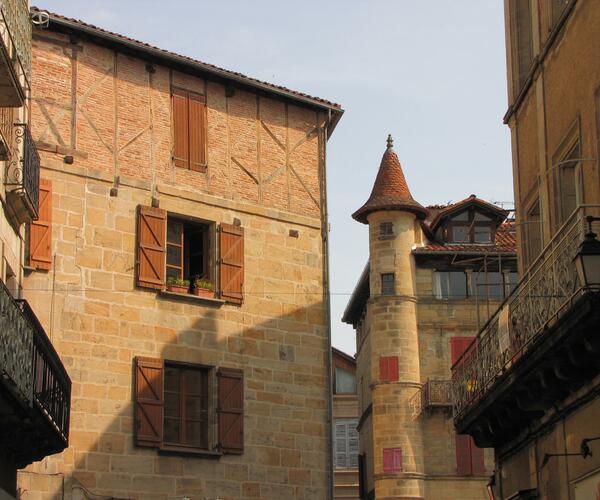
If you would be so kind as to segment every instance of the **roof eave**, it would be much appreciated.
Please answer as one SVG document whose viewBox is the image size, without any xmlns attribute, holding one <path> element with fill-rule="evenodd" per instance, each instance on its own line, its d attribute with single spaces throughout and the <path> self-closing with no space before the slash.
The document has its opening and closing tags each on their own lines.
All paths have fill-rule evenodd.
<svg viewBox="0 0 600 500">
<path fill-rule="evenodd" d="M 367 262 L 351 295 L 342 317 L 342 322 L 353 325 L 356 321 L 355 314 L 356 309 L 363 310 L 369 295 L 365 299 L 361 294 L 362 291 L 364 296 L 365 289 L 369 284 L 369 277 L 370 267 L 368 262 Z"/>
</svg>

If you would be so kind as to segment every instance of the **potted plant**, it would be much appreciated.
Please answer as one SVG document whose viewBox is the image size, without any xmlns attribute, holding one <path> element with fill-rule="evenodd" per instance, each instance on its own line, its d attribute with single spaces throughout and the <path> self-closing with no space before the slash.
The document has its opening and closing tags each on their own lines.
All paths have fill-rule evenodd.
<svg viewBox="0 0 600 500">
<path fill-rule="evenodd" d="M 203 278 L 196 277 L 193 282 L 192 289 L 192 293 L 198 296 L 210 298 L 214 298 L 214 284 L 211 282 Z"/>
<path fill-rule="evenodd" d="M 166 282 L 168 291 L 178 293 L 188 293 L 190 285 L 190 281 L 188 280 L 173 277 L 169 277 Z"/>
</svg>

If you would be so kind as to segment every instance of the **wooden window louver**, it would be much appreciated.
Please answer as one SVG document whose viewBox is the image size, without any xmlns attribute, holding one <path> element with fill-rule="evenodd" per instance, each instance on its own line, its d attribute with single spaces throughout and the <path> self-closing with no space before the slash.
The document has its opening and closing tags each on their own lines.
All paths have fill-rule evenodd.
<svg viewBox="0 0 600 500">
<path fill-rule="evenodd" d="M 140 206 L 138 210 L 138 237 L 137 260 L 137 285 L 141 287 L 156 289 L 160 289 L 164 288 L 165 280 L 165 257 L 166 225 L 167 219 L 165 210 L 151 207 Z"/>
<path fill-rule="evenodd" d="M 154 447 L 161 447 L 163 434 L 163 418 L 164 398 L 163 391 L 164 365 L 162 359 L 135 357 L 135 399 L 134 426 L 135 442 L 137 446 Z"/>
<path fill-rule="evenodd" d="M 241 227 L 223 223 L 219 227 L 220 267 L 220 295 L 225 301 L 241 304 L 243 300 L 244 274 L 244 229 Z"/>
<path fill-rule="evenodd" d="M 34 268 L 40 270 L 47 270 L 51 269 L 52 261 L 52 185 L 51 181 L 44 179 L 40 179 L 39 194 L 38 219 L 31 222 L 30 226 L 29 243 L 29 265 Z"/>
<path fill-rule="evenodd" d="M 230 368 L 219 368 L 217 372 L 218 382 L 218 405 L 217 409 L 218 421 L 218 441 L 220 452 L 228 454 L 239 454 L 243 453 L 244 445 L 244 427 L 243 423 L 244 417 L 243 411 L 244 393 L 244 383 L 242 370 Z"/>
</svg>

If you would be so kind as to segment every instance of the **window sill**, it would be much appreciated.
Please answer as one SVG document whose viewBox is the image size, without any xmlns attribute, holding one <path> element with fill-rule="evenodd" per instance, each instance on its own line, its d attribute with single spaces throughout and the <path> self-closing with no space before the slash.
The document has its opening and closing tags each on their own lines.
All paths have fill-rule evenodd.
<svg viewBox="0 0 600 500">
<path fill-rule="evenodd" d="M 192 456 L 207 458 L 218 459 L 224 454 L 218 451 L 215 451 L 199 449 L 182 446 L 170 445 L 164 445 L 159 448 L 158 453 L 162 455 L 169 455 Z"/>
<path fill-rule="evenodd" d="M 172 292 L 166 290 L 162 290 L 158 292 L 159 296 L 169 299 L 174 299 L 189 302 L 197 303 L 201 303 L 220 307 L 221 305 L 226 304 L 224 300 L 216 298 L 212 298 L 200 296 L 188 293 L 184 293 Z"/>
</svg>

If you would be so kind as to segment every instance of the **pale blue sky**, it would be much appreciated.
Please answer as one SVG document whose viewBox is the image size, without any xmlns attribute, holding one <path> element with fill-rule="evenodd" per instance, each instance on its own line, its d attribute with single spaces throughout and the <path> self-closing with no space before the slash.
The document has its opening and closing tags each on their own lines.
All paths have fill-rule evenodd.
<svg viewBox="0 0 600 500">
<path fill-rule="evenodd" d="M 385 146 L 386 135 L 391 132 L 413 196 L 423 204 L 444 203 L 474 194 L 492 201 L 512 201 L 512 184 L 509 130 L 501 121 L 507 106 L 504 37 L 503 2 L 499 0 L 309 0 L 298 2 L 262 0 L 199 1 L 195 0 L 40 0 L 37 6 L 99 26 L 219 66 L 341 103 L 346 111 L 328 146 L 328 173 L 331 232 L 332 316 L 333 344 L 352 355 L 356 351 L 353 330 L 339 320 L 368 256 L 367 227 L 352 220 L 350 215 L 368 198 Z"/>
</svg>

